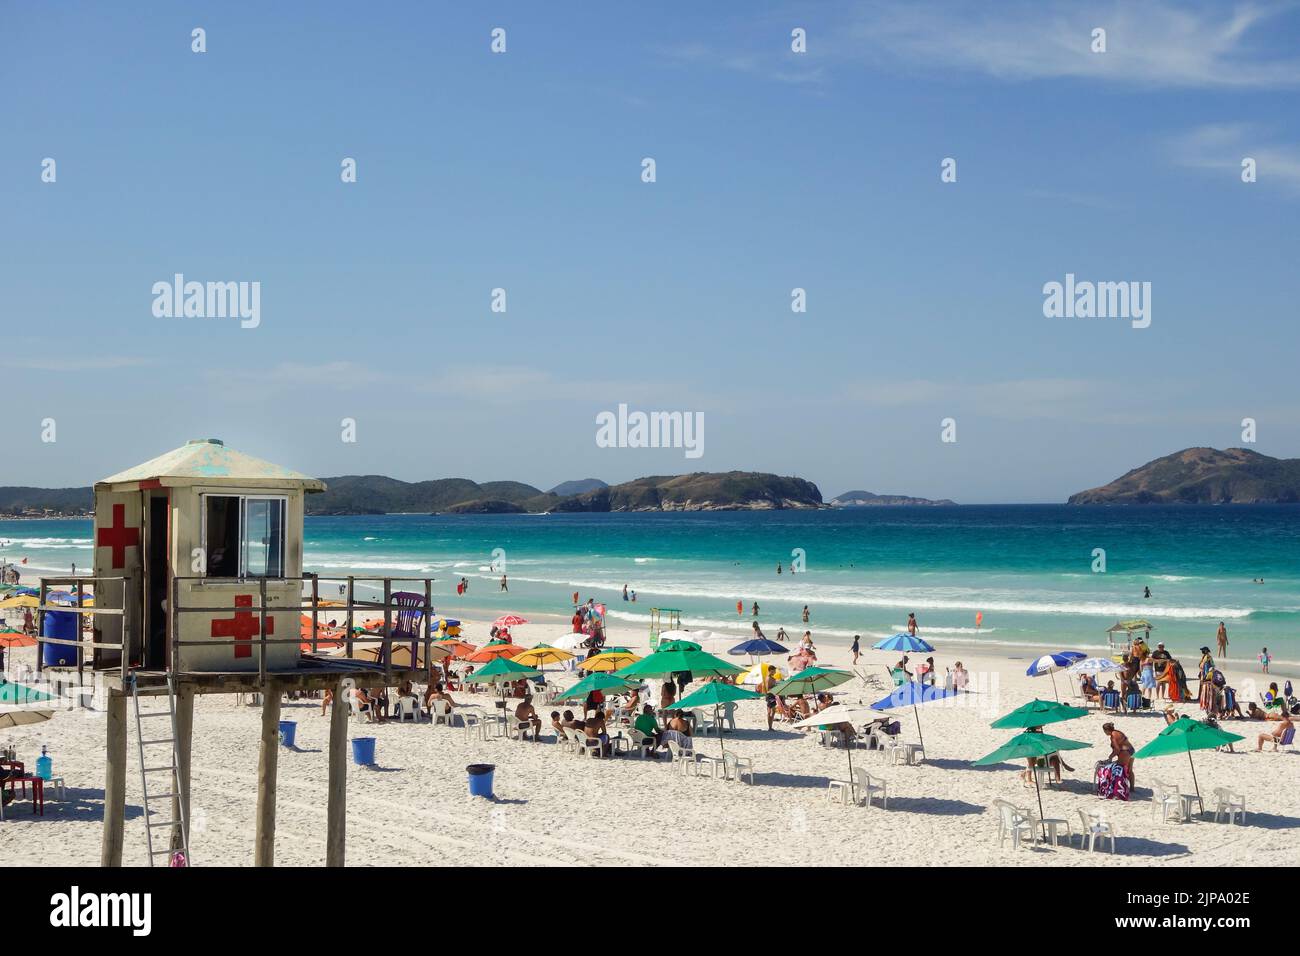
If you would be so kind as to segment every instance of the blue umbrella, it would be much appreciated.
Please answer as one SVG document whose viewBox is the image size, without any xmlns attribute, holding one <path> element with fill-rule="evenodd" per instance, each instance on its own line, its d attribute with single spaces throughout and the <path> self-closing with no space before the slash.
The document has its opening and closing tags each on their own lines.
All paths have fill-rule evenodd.
<svg viewBox="0 0 1300 956">
<path fill-rule="evenodd" d="M 1029 676 L 1041 676 L 1045 674 L 1051 675 L 1054 691 L 1054 695 L 1059 702 L 1059 698 L 1054 679 L 1054 671 L 1059 668 L 1065 668 L 1076 661 L 1085 659 L 1087 654 L 1077 651 L 1063 651 L 1052 654 L 1043 655 L 1030 664 L 1025 673 Z"/>
<path fill-rule="evenodd" d="M 775 642 L 765 638 L 753 638 L 730 649 L 728 653 L 736 655 L 748 654 L 753 655 L 778 654 L 785 654 L 789 653 L 787 648 Z"/>
<path fill-rule="evenodd" d="M 899 686 L 887 697 L 871 705 L 872 709 L 885 710 L 911 705 L 914 711 L 920 742 L 923 748 L 923 741 L 917 705 L 948 697 L 958 696 L 956 691 L 934 686 L 927 686 L 913 681 Z"/>
<path fill-rule="evenodd" d="M 924 640 L 906 633 L 900 633 L 872 645 L 873 649 L 910 652 L 934 652 L 934 647 Z"/>
</svg>

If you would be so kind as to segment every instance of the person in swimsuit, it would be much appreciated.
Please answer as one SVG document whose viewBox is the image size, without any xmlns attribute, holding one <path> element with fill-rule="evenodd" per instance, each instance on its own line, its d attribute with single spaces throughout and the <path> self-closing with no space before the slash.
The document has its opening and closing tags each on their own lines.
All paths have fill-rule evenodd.
<svg viewBox="0 0 1300 956">
<path fill-rule="evenodd" d="M 540 717 L 538 716 L 532 703 L 532 697 L 531 693 L 525 693 L 521 702 L 515 707 L 515 718 L 521 724 L 526 722 L 532 725 L 534 742 L 540 742 L 540 731 L 542 724 Z"/>
<path fill-rule="evenodd" d="M 860 636 L 855 634 L 852 643 L 851 650 L 853 657 L 852 662 L 855 666 L 858 662 L 860 653 Z"/>
<path fill-rule="evenodd" d="M 1218 656 L 1222 659 L 1226 657 L 1228 642 L 1227 632 L 1225 624 L 1222 620 L 1218 627 L 1216 638 Z"/>
<path fill-rule="evenodd" d="M 1117 729 L 1113 723 L 1109 722 L 1102 725 L 1103 732 L 1108 736 L 1111 747 L 1111 756 L 1123 767 L 1131 789 L 1134 785 L 1133 760 L 1134 749 L 1125 734 Z"/>
</svg>

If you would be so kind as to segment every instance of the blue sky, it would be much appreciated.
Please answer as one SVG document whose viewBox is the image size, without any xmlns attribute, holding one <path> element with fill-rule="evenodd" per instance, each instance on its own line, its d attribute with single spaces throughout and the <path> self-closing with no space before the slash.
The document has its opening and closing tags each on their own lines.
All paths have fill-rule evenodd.
<svg viewBox="0 0 1300 956">
<path fill-rule="evenodd" d="M 317 475 L 382 472 L 401 477 L 517 478 L 546 488 L 562 480 L 744 468 L 804 476 L 830 495 L 852 488 L 978 501 L 1055 501 L 1185 445 L 1239 446 L 1243 417 L 1257 419 L 1259 452 L 1300 455 L 1296 255 L 1300 189 L 1300 8 L 1296 4 L 810 3 L 725 5 L 217 3 L 41 4 L 6 0 L 0 31 L 4 147 L 0 152 L 0 269 L 9 429 L 1 484 L 81 485 L 203 435 Z M 1153 322 L 1044 318 L 1042 286 L 1069 273 L 1097 281 L 1150 281 Z M 193 280 L 261 282 L 261 324 L 153 316 L 151 286 L 179 272 Z M 596 447 L 596 414 L 618 406 L 704 413 L 704 452 Z M 358 183 L 339 182 L 342 158 L 357 159 Z M 1258 183 L 1240 182 L 1244 156 L 1258 160 Z M 792 288 L 807 289 L 808 312 L 790 312 Z M 939 182 L 944 157 L 957 159 L 957 183 Z M 494 287 L 507 289 L 507 313 L 489 311 Z M 1089 52 L 1094 27 L 1107 29 L 1107 52 Z M 794 27 L 807 30 L 807 54 L 789 50 Z M 192 28 L 207 30 L 207 53 L 191 53 Z M 944 417 L 957 420 L 957 443 L 939 441 Z M 357 442 L 339 440 L 343 417 L 357 420 Z M 489 51 L 494 27 L 506 29 L 507 53 Z M 57 183 L 41 182 L 43 158 L 57 160 Z M 656 160 L 657 182 L 641 182 L 642 158 Z M 57 442 L 40 441 L 44 418 L 57 421 Z"/>
</svg>

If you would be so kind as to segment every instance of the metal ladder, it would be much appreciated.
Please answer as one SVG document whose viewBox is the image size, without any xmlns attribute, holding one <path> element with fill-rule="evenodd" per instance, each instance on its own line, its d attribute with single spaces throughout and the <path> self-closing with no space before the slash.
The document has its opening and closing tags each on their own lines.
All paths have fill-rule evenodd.
<svg viewBox="0 0 1300 956">
<path fill-rule="evenodd" d="M 170 857 L 173 852 L 171 835 L 178 830 L 186 868 L 191 864 L 186 821 L 188 810 L 185 804 L 176 746 L 177 732 L 173 678 L 169 675 L 167 679 L 167 709 L 141 710 L 141 694 L 133 676 L 131 686 L 139 754 L 145 828 L 149 865 L 154 867 L 157 856 Z M 174 799 L 179 812 L 178 819 L 151 821 L 150 801 Z M 144 721 L 163 716 L 169 717 L 170 737 L 146 738 Z M 162 772 L 168 772 L 171 784 L 170 792 L 150 792 L 150 780 Z M 164 744 L 169 747 L 169 759 L 164 764 L 159 757 L 154 757 L 157 763 L 150 764 L 147 754 L 151 749 L 155 755 Z M 160 849 L 154 849 L 153 832 L 166 827 L 168 835 L 165 846 Z"/>
</svg>

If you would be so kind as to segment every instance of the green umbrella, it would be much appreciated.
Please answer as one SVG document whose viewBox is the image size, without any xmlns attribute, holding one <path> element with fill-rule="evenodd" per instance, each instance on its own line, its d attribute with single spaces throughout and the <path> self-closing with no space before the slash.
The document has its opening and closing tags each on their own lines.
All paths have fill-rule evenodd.
<svg viewBox="0 0 1300 956">
<path fill-rule="evenodd" d="M 51 719 L 54 711 L 36 709 L 29 706 L 25 706 L 55 699 L 54 695 L 49 694 L 21 684 L 0 681 L 0 705 L 5 705 L 13 708 L 0 711 L 0 727 L 12 727 L 40 722 Z"/>
<path fill-rule="evenodd" d="M 770 688 L 770 693 L 780 696 L 795 695 L 820 692 L 853 680 L 855 675 L 849 671 L 813 666 L 789 677 Z"/>
<path fill-rule="evenodd" d="M 603 691 L 610 690 L 625 691 L 637 686 L 638 682 L 634 680 L 626 680 L 604 672 L 598 672 L 590 674 L 575 684 L 565 692 L 557 696 L 556 700 L 576 700 L 583 699 L 591 692 L 597 690 Z"/>
<path fill-rule="evenodd" d="M 1037 727 L 1052 723 L 1083 717 L 1089 713 L 1086 709 L 1049 701 L 1035 699 L 993 722 L 991 727 L 1008 729 Z"/>
<path fill-rule="evenodd" d="M 1244 740 L 1242 736 L 1231 733 L 1214 726 L 1183 716 L 1165 728 L 1150 742 L 1134 754 L 1135 759 L 1162 756 L 1187 752 L 1198 800 L 1200 800 L 1199 786 L 1190 754 L 1194 750 L 1216 749 L 1222 745 Z"/>
<path fill-rule="evenodd" d="M 35 689 L 25 685 L 0 680 L 0 704 L 21 704 L 34 703 L 54 699 L 53 695 Z"/>
<path fill-rule="evenodd" d="M 722 740 L 722 728 L 719 716 L 719 707 L 728 702 L 762 698 L 764 695 L 730 684 L 714 681 L 706 684 L 698 690 L 679 700 L 671 709 L 687 710 L 696 707 L 712 705 L 715 710 L 715 725 L 718 729 L 720 749 L 725 756 L 725 747 Z"/>
<path fill-rule="evenodd" d="M 659 651 L 701 651 L 702 647 L 697 643 L 685 640 L 672 640 L 660 644 L 657 649 Z"/>
<path fill-rule="evenodd" d="M 723 677 L 740 673 L 743 668 L 702 651 L 667 651 L 659 650 L 634 663 L 614 672 L 616 676 L 627 678 L 663 678 L 679 672 L 689 672 L 695 677 Z"/>
<path fill-rule="evenodd" d="M 1044 758 L 1060 751 L 1086 749 L 1090 747 L 1089 743 L 1060 738 L 1040 733 L 1022 733 L 1013 738 L 1006 744 L 989 754 L 973 762 L 975 766 L 989 765 L 1020 758 Z M 1044 814 L 1037 774 L 1033 774 L 1041 822 Z M 1046 839 L 1046 826 L 1042 823 L 1044 839 Z"/>
<path fill-rule="evenodd" d="M 506 717 L 506 709 L 505 684 L 522 679 L 534 678 L 543 676 L 538 669 L 519 664 L 503 656 L 494 659 L 472 674 L 462 679 L 464 683 L 480 683 L 501 685 L 502 717 Z"/>
</svg>

